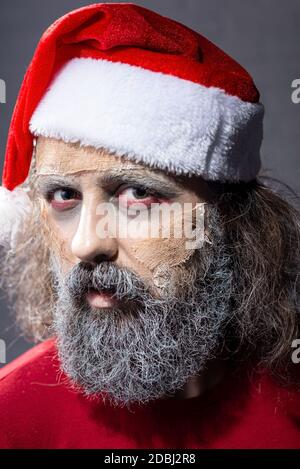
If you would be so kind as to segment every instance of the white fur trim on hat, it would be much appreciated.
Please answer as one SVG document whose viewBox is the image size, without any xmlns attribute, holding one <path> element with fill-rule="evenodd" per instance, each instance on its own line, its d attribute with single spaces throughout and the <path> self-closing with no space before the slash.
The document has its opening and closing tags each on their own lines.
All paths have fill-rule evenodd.
<svg viewBox="0 0 300 469">
<path fill-rule="evenodd" d="M 264 106 L 260 103 L 248 103 L 235 96 L 230 95 L 216 87 L 207 87 L 173 76 L 122 63 L 88 58 L 76 58 L 69 61 L 57 75 L 34 112 L 30 122 L 30 129 L 33 134 L 60 139 L 66 142 L 79 142 L 83 145 L 106 148 L 120 156 L 125 155 L 127 158 L 179 174 L 198 174 L 207 179 L 225 181 L 248 181 L 255 178 L 260 168 L 260 148 L 263 136 L 263 124 Z"/>
</svg>

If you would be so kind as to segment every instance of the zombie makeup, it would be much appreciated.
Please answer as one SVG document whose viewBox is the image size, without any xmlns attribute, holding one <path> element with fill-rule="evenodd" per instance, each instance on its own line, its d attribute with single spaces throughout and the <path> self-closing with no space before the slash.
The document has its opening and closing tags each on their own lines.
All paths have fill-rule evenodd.
<svg viewBox="0 0 300 469">
<path fill-rule="evenodd" d="M 37 173 L 41 181 L 40 185 L 43 196 L 51 195 L 52 219 L 56 226 L 54 231 L 58 232 L 58 237 L 63 238 L 70 244 L 79 225 L 83 210 L 90 210 L 95 219 L 94 227 L 99 238 L 99 247 L 101 251 L 101 240 L 105 237 L 99 228 L 101 223 L 107 221 L 99 217 L 99 207 L 107 203 L 118 210 L 113 210 L 107 220 L 108 224 L 114 226 L 113 217 L 117 217 L 118 232 L 113 235 L 117 238 L 119 246 L 143 276 L 158 287 L 162 287 L 162 280 L 167 286 L 171 275 L 176 273 L 177 269 L 182 267 L 195 251 L 187 248 L 187 243 L 190 239 L 187 234 L 186 225 L 195 225 L 195 220 L 202 222 L 202 230 L 204 230 L 204 203 L 195 192 L 159 170 L 109 154 L 105 151 L 66 143 L 54 139 L 38 138 L 36 149 Z M 125 236 L 121 235 L 128 226 Z M 134 207 L 136 215 L 132 215 Z M 200 209 L 203 209 L 199 218 Z"/>
</svg>

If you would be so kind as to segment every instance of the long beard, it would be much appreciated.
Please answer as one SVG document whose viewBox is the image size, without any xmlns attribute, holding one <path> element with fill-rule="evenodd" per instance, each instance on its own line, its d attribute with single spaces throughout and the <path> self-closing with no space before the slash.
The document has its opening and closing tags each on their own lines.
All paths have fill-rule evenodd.
<svg viewBox="0 0 300 469">
<path fill-rule="evenodd" d="M 164 285 L 170 286 L 161 291 L 159 297 L 134 273 L 126 269 L 122 269 L 109 262 L 103 262 L 95 267 L 82 263 L 75 266 L 64 279 L 57 261 L 52 263 L 57 282 L 57 302 L 55 307 L 53 328 L 58 340 L 58 348 L 62 369 L 87 395 L 101 394 L 104 399 L 108 398 L 114 405 L 128 405 L 132 403 L 142 403 L 172 395 L 183 387 L 189 378 L 201 373 L 209 361 L 215 358 L 224 334 L 225 324 L 230 315 L 232 272 L 230 256 L 227 252 L 217 213 L 212 208 L 209 218 L 209 231 L 212 244 L 205 244 L 190 257 L 186 264 L 176 271 L 176 276 L 166 268 Z M 108 309 L 92 309 L 86 301 L 86 293 L 92 288 L 103 291 L 110 290 L 119 302 L 119 307 Z"/>
</svg>

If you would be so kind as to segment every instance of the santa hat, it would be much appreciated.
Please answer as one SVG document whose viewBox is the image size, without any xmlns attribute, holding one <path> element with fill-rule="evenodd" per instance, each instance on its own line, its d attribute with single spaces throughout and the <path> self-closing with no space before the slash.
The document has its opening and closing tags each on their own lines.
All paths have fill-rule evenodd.
<svg viewBox="0 0 300 469">
<path fill-rule="evenodd" d="M 29 197 L 20 203 L 21 191 L 13 197 L 11 192 L 27 179 L 32 157 L 34 137 L 39 135 L 106 149 L 120 156 L 178 174 L 196 174 L 206 179 L 232 182 L 249 181 L 255 178 L 260 168 L 260 148 L 263 135 L 264 106 L 259 102 L 259 93 L 251 77 L 244 68 L 203 36 L 179 23 L 133 3 L 103 3 L 87 6 L 71 12 L 54 22 L 42 36 L 25 76 L 16 104 L 9 131 L 0 198 L 0 240 L 2 231 L 8 240 L 10 231 L 7 216 L 13 222 L 13 207 L 18 207 L 15 212 L 15 225 L 20 222 L 21 213 L 28 211 Z"/>
</svg>

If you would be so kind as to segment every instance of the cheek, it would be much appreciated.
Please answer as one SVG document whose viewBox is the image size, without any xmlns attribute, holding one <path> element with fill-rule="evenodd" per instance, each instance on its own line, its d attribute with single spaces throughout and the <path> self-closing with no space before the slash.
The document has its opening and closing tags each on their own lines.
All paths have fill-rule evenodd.
<svg viewBox="0 0 300 469">
<path fill-rule="evenodd" d="M 171 217 L 169 225 L 160 223 L 159 226 L 160 227 L 159 236 L 143 238 L 128 238 L 126 244 L 126 248 L 130 255 L 140 267 L 147 271 L 149 275 L 153 279 L 163 271 L 168 272 L 169 269 L 170 276 L 176 267 L 182 266 L 194 253 L 194 249 L 187 249 L 187 243 L 188 239 L 183 230 L 183 222 L 184 218 L 182 215 L 178 217 Z M 166 229 L 164 238 L 162 234 L 164 229 Z"/>
<path fill-rule="evenodd" d="M 130 240 L 128 243 L 128 249 L 135 261 L 149 272 L 149 276 L 154 277 L 162 270 L 172 269 L 185 263 L 194 252 L 192 249 L 187 249 L 185 244 L 186 240 L 184 239 L 170 238 L 163 239 L 157 238 L 159 239 L 135 240 Z"/>
<path fill-rule="evenodd" d="M 43 228 L 46 241 L 51 252 L 56 256 L 64 270 L 68 270 L 68 265 L 73 265 L 74 263 L 71 252 L 71 243 L 77 227 L 78 221 L 74 216 L 74 218 L 58 219 L 52 215 L 51 210 L 44 205 L 42 208 Z"/>
</svg>

